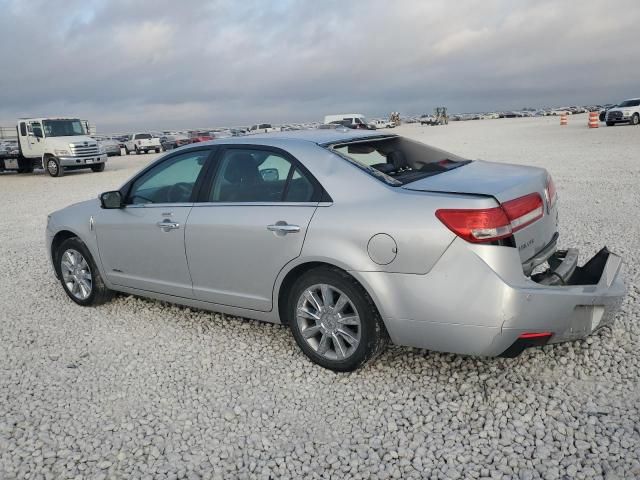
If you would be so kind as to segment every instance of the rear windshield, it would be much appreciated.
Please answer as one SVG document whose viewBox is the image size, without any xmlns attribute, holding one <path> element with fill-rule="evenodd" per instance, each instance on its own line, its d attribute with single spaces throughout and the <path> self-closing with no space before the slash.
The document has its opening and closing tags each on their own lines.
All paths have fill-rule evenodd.
<svg viewBox="0 0 640 480">
<path fill-rule="evenodd" d="M 151 134 L 137 134 L 136 137 L 136 139 L 150 139 L 152 138 Z"/>
<path fill-rule="evenodd" d="M 358 140 L 344 143 L 329 145 L 328 148 L 373 176 L 390 185 L 397 186 L 404 185 L 423 178 L 439 174 L 465 165 L 471 161 L 434 147 L 402 137 L 387 137 L 382 139 Z"/>
</svg>

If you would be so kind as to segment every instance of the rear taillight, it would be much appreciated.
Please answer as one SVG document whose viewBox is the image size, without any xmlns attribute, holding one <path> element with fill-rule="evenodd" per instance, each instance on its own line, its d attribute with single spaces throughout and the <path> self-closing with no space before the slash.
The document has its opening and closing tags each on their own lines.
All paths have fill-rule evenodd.
<svg viewBox="0 0 640 480">
<path fill-rule="evenodd" d="M 437 218 L 448 228 L 461 238 L 473 243 L 484 243 L 499 240 L 507 237 L 531 224 L 543 216 L 543 206 L 542 199 L 539 194 L 533 193 L 504 203 L 499 207 L 484 209 L 440 209 L 436 211 Z"/>
<path fill-rule="evenodd" d="M 503 202 L 502 207 L 510 221 L 513 233 L 529 225 L 539 219 L 543 216 L 543 204 L 541 196 L 537 193 L 533 193 L 504 203 Z"/>
<path fill-rule="evenodd" d="M 557 198 L 556 189 L 555 185 L 551 176 L 549 175 L 547 179 L 547 182 L 545 190 L 546 199 L 549 211 L 555 204 Z"/>
</svg>

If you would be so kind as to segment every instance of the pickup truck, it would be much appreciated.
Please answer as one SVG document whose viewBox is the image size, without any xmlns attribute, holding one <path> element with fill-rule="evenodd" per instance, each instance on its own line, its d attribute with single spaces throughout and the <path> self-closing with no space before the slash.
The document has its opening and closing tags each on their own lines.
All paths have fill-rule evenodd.
<svg viewBox="0 0 640 480">
<path fill-rule="evenodd" d="M 155 137 L 148 133 L 134 133 L 136 134 L 129 135 L 127 141 L 124 142 L 126 155 L 134 152 L 137 154 L 147 153 L 150 151 L 155 151 L 156 153 L 160 153 L 162 149 L 160 139 Z"/>
</svg>

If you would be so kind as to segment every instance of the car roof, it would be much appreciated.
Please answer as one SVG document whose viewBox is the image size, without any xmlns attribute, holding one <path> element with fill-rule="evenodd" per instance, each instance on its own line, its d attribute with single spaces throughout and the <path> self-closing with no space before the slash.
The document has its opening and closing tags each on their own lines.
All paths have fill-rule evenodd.
<svg viewBox="0 0 640 480">
<path fill-rule="evenodd" d="M 259 143 L 260 140 L 265 140 L 271 142 L 275 140 L 288 141 L 295 140 L 309 142 L 321 145 L 326 145 L 362 139 L 375 138 L 392 138 L 398 136 L 394 134 L 381 134 L 374 131 L 347 129 L 347 128 L 339 129 L 315 129 L 288 131 L 280 131 L 268 133 L 264 133 L 214 140 L 210 142 L 203 142 L 199 145 L 208 144 L 252 144 Z"/>
</svg>

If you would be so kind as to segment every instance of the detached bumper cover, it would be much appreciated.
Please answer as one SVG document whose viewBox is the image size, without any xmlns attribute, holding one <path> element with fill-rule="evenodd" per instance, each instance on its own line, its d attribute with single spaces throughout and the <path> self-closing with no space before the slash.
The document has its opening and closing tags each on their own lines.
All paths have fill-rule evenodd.
<svg viewBox="0 0 640 480">
<path fill-rule="evenodd" d="M 620 257 L 604 249 L 583 266 L 571 265 L 577 258 L 577 251 L 572 249 L 567 252 L 568 264 L 561 257 L 565 252 L 549 262 L 558 270 L 561 264 L 566 263 L 558 273 L 563 279 L 562 285 L 543 285 L 524 275 L 522 264 L 516 249 L 483 245 L 475 245 L 456 239 L 430 272 L 425 275 L 410 275 L 375 272 L 359 272 L 359 276 L 369 291 L 373 292 L 392 340 L 398 344 L 439 351 L 486 356 L 496 356 L 502 354 L 517 341 L 520 335 L 533 332 L 551 332 L 549 344 L 581 338 L 612 322 L 626 292 L 620 273 L 622 264 Z"/>
</svg>

